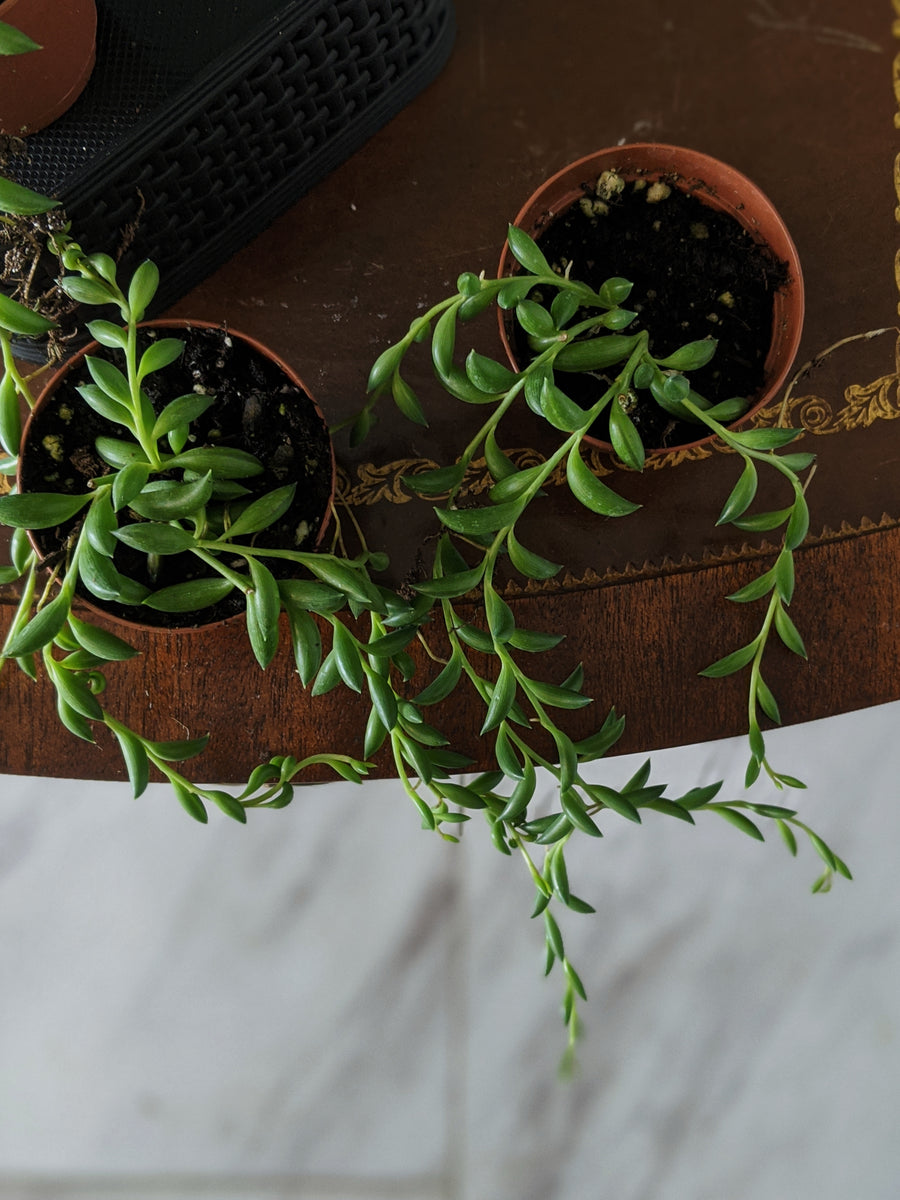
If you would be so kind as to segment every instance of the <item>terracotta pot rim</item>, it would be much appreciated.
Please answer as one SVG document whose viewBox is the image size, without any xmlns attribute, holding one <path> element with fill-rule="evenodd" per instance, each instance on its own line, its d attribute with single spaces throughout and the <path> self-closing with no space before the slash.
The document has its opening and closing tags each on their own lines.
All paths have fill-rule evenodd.
<svg viewBox="0 0 900 1200">
<path fill-rule="evenodd" d="M 583 185 L 614 166 L 626 179 L 662 177 L 711 206 L 731 214 L 751 236 L 787 265 L 789 277 L 774 295 L 773 332 L 765 364 L 766 381 L 747 412 L 727 428 L 739 428 L 772 401 L 787 378 L 799 348 L 805 309 L 804 283 L 799 255 L 782 216 L 761 189 L 744 174 L 721 160 L 699 151 L 665 143 L 638 142 L 606 147 L 575 160 L 544 180 L 521 207 L 513 223 L 535 236 L 584 194 Z M 717 436 L 708 434 L 692 442 L 670 447 L 644 448 L 649 457 L 680 453 L 710 444 Z M 520 369 L 508 334 L 510 315 L 500 310 L 498 316 L 502 343 L 513 368 Z M 515 273 L 517 266 L 506 242 L 499 258 L 498 277 Z M 613 455 L 610 443 L 588 436 L 585 441 Z"/>
<path fill-rule="evenodd" d="M 45 34 L 36 28 L 28 11 L 29 0 L 0 0 L 0 19 L 22 29 L 42 45 L 42 49 L 28 54 L 0 60 L 7 105 L 0 114 L 0 131 L 11 136 L 28 135 L 38 132 L 51 124 L 74 104 L 86 86 L 95 66 L 97 15 L 95 0 L 77 0 L 62 11 L 58 3 L 54 7 Z"/>
<path fill-rule="evenodd" d="M 328 436 L 331 466 L 330 496 L 315 543 L 315 551 L 320 548 L 333 518 L 337 475 L 335 454 L 326 419 L 318 402 L 299 374 L 274 351 L 253 336 L 222 323 L 200 319 L 169 317 L 140 322 L 139 328 L 175 329 L 208 329 L 221 330 L 247 344 L 274 363 L 304 394 L 312 405 Z M 79 604 L 100 615 L 106 621 L 144 633 L 159 634 L 186 634 L 201 633 L 220 626 L 243 619 L 242 613 L 188 625 L 159 625 L 119 616 L 108 611 L 99 599 L 92 599 L 79 594 L 77 598 Z M 98 342 L 92 340 L 59 365 L 47 381 L 24 424 L 20 446 L 20 463 L 35 415 L 51 398 L 65 377 L 83 361 L 86 356 L 101 348 Z M 17 488 L 21 487 L 21 464 L 17 476 Z"/>
</svg>

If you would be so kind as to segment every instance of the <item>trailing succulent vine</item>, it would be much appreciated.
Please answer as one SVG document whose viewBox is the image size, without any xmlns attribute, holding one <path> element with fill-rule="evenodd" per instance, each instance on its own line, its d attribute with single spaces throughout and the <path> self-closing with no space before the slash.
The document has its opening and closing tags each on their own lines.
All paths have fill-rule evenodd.
<svg viewBox="0 0 900 1200">
<path fill-rule="evenodd" d="M 646 453 L 628 410 L 641 392 L 672 416 L 716 434 L 734 453 L 741 471 L 717 518 L 743 531 L 781 533 L 775 564 L 728 599 L 766 605 L 756 638 L 705 668 L 710 678 L 748 671 L 749 787 L 763 774 L 780 790 L 804 786 L 769 762 L 761 721 L 779 722 L 778 706 L 762 671 L 773 638 L 804 657 L 803 641 L 788 613 L 794 590 L 794 552 L 808 532 L 806 488 L 814 455 L 789 449 L 802 431 L 782 428 L 736 430 L 726 427 L 746 410 L 741 398 L 712 404 L 692 389 L 689 375 L 715 354 L 715 340 L 694 341 L 655 357 L 646 332 L 629 334 L 628 281 L 610 278 L 598 291 L 554 271 L 529 235 L 511 226 L 508 237 L 520 273 L 496 280 L 465 272 L 454 293 L 415 319 L 402 339 L 379 355 L 368 380 L 369 398 L 352 425 L 351 439 L 364 438 L 386 393 L 412 422 L 427 424 L 424 410 L 402 373 L 408 351 L 428 346 L 438 382 L 453 398 L 483 408 L 485 420 L 453 463 L 405 479 L 410 490 L 434 501 L 439 527 L 433 570 L 402 597 L 376 581 L 386 558 L 365 548 L 358 555 L 261 548 L 251 539 L 285 511 L 290 487 L 245 502 L 239 482 L 261 467 L 241 450 L 187 446 L 187 430 L 209 397 L 176 396 L 159 412 L 149 406 L 143 384 L 181 354 L 179 340 L 164 338 L 138 356 L 134 331 L 156 289 L 156 269 L 145 262 L 125 286 L 107 255 L 87 254 L 63 232 L 52 237 L 66 270 L 62 290 L 83 305 L 112 305 L 122 321 L 92 320 L 88 332 L 120 360 L 90 359 L 92 384 L 82 389 L 84 403 L 128 431 L 128 439 L 101 439 L 97 448 L 106 468 L 85 495 L 28 494 L 0 496 L 0 521 L 13 528 L 11 565 L 0 569 L 0 583 L 17 582 L 21 599 L 2 653 L 32 677 L 42 668 L 57 691 L 59 717 L 75 735 L 92 741 L 95 724 L 106 725 L 118 739 L 136 796 L 156 768 L 191 815 L 205 821 L 209 802 L 242 822 L 249 808 L 287 806 L 298 774 L 309 764 L 326 762 L 343 778 L 361 781 L 376 755 L 386 756 L 425 827 L 454 842 L 461 826 L 478 813 L 500 853 L 521 857 L 534 886 L 534 915 L 543 922 L 547 972 L 558 962 L 563 975 L 563 1010 L 570 1050 L 577 1036 L 584 985 L 568 956 L 556 913 L 594 911 L 570 884 L 565 851 L 574 837 L 600 838 L 606 819 L 639 822 L 650 811 L 693 823 L 702 812 L 715 814 L 760 841 L 760 822 L 771 822 L 795 855 L 798 833 L 807 837 L 825 866 L 813 889 L 827 891 L 836 873 L 851 878 L 845 863 L 786 805 L 722 798 L 720 781 L 675 797 L 651 778 L 650 760 L 620 789 L 598 782 L 590 767 L 616 746 L 625 720 L 612 707 L 591 735 L 575 741 L 565 729 L 565 714 L 591 705 L 580 665 L 562 679 L 547 680 L 537 663 L 563 639 L 558 634 L 520 627 L 502 592 L 500 572 L 511 568 L 525 579 L 548 580 L 562 568 L 520 539 L 519 522 L 554 473 L 562 471 L 574 500 L 601 517 L 624 518 L 637 507 L 594 475 L 581 452 L 592 426 L 605 413 L 614 450 L 625 466 L 640 472 Z M 78 580 L 95 596 L 176 611 L 200 610 L 235 589 L 244 594 L 248 637 L 261 669 L 278 651 L 280 614 L 285 612 L 299 680 L 315 697 L 343 685 L 370 700 L 362 760 L 342 753 L 276 757 L 255 769 L 241 794 L 197 786 L 174 766 L 202 751 L 207 738 L 161 743 L 123 725 L 102 703 L 107 665 L 135 653 L 126 643 L 71 611 Z M 0 440 L 7 451 L 1 470 L 13 476 L 21 432 L 18 399 L 33 403 L 29 381 L 17 371 L 11 337 L 45 335 L 51 322 L 0 295 L 0 340 L 5 372 L 0 388 Z M 518 372 L 473 350 L 459 366 L 455 353 L 459 326 L 496 305 L 510 311 L 529 339 L 532 358 Z M 493 767 L 475 776 L 463 775 L 472 761 L 451 746 L 428 710 L 460 693 L 483 709 L 482 734 L 492 740 Z M 207 578 L 155 592 L 120 574 L 112 559 L 120 542 L 158 557 L 188 551 L 208 567 Z M 559 433 L 558 445 L 544 460 L 520 470 L 503 450 L 501 426 L 520 399 Z M 46 579 L 26 533 L 74 518 L 79 519 L 63 560 Z M 565 394 L 567 373 L 603 374 L 609 386 L 588 410 Z M 760 468 L 782 478 L 787 502 L 778 510 L 752 511 Z M 463 485 L 472 463 L 483 456 L 493 481 L 485 503 L 472 507 Z M 533 811 L 540 777 L 553 779 L 557 803 L 549 814 Z M 268 567 L 275 558 L 292 562 L 296 577 L 277 580 Z M 459 602 L 479 597 L 483 621 L 469 621 Z M 6 191 L 0 202 L 13 212 L 22 198 Z M 424 650 L 425 673 L 409 651 L 415 642 Z"/>
</svg>

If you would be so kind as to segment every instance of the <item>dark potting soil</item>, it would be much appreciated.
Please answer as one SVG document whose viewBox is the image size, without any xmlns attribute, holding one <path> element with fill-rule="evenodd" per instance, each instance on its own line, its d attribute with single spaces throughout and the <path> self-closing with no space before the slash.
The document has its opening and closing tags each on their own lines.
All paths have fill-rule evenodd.
<svg viewBox="0 0 900 1200">
<path fill-rule="evenodd" d="M 621 306 L 638 314 L 626 332 L 649 331 L 651 354 L 661 359 L 689 341 L 713 336 L 719 342 L 714 356 L 707 366 L 689 373 L 692 388 L 713 403 L 737 396 L 753 401 L 764 385 L 764 365 L 772 337 L 774 292 L 786 282 L 788 268 L 754 240 L 733 216 L 704 204 L 697 196 L 671 185 L 663 199 L 647 200 L 659 191 L 640 180 L 598 203 L 594 185 L 585 185 L 585 198 L 555 219 L 537 241 L 554 268 L 562 270 L 571 262 L 571 275 L 597 289 L 608 278 L 618 276 L 633 282 L 632 292 Z M 703 426 L 676 422 L 655 404 L 648 392 L 642 392 L 631 415 L 647 448 L 685 444 L 703 436 Z M 585 409 L 597 401 L 615 377 L 615 367 L 603 376 L 560 374 L 557 383 Z M 608 441 L 608 425 L 603 418 L 591 432 L 601 440 Z M 516 348 L 525 362 L 529 353 L 520 329 Z"/>
<path fill-rule="evenodd" d="M 175 397 L 198 391 L 216 395 L 216 402 L 194 422 L 187 448 L 221 446 L 241 449 L 255 455 L 266 468 L 261 475 L 239 481 L 253 498 L 295 481 L 298 485 L 293 504 L 275 525 L 250 538 L 256 545 L 312 551 L 330 502 L 332 482 L 332 452 L 325 424 L 311 399 L 270 360 L 247 343 L 220 329 L 176 328 L 138 331 L 141 352 L 156 337 L 179 337 L 186 347 L 178 361 L 145 379 L 144 386 L 157 413 Z M 96 414 L 77 393 L 76 388 L 92 381 L 83 362 L 68 376 L 33 422 L 28 454 L 23 467 L 23 490 L 84 493 L 89 480 L 111 472 L 95 450 L 97 436 L 129 437 L 125 430 Z M 160 557 L 156 579 L 149 578 L 147 556 L 122 544 L 113 558 L 118 571 L 154 589 L 214 573 L 191 553 Z M 144 606 L 127 606 L 103 602 L 85 591 L 80 594 L 116 616 L 157 626 L 186 627 L 221 619 L 244 610 L 243 594 L 236 590 L 219 603 L 192 614 L 165 614 Z M 63 554 L 62 547 L 81 519 L 81 515 L 63 527 L 37 532 L 49 566 Z M 265 562 L 277 577 L 291 574 L 291 564 L 272 559 Z M 237 558 L 225 564 L 246 573 L 246 560 Z M 127 520 L 141 519 L 131 512 Z"/>
</svg>

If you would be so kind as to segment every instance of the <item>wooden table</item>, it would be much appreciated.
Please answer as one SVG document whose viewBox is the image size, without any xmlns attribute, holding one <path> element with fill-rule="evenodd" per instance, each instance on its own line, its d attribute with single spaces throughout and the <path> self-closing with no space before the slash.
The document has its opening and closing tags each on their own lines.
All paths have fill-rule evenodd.
<svg viewBox="0 0 900 1200">
<path fill-rule="evenodd" d="M 798 366 L 842 343 L 796 383 L 791 418 L 804 424 L 820 462 L 809 496 L 814 518 L 809 543 L 797 554 L 798 588 L 792 612 L 809 649 L 809 664 L 775 649 L 768 673 L 786 722 L 799 722 L 900 697 L 900 513 L 896 469 L 900 454 L 896 312 L 895 113 L 890 83 L 896 48 L 887 11 L 842 0 L 823 0 L 809 16 L 786 16 L 787 4 L 758 0 L 739 6 L 688 0 L 663 9 L 649 0 L 618 6 L 563 0 L 554 5 L 457 0 L 458 41 L 449 64 L 439 78 L 369 143 L 173 309 L 177 314 L 221 321 L 259 337 L 296 366 L 333 422 L 359 408 L 370 361 L 405 330 L 411 317 L 445 294 L 463 269 L 495 271 L 507 223 L 542 178 L 601 145 L 651 140 L 689 145 L 729 161 L 756 181 L 779 207 L 799 247 L 807 287 L 807 318 Z M 602 713 L 613 703 L 629 720 L 621 751 L 695 742 L 742 732 L 746 718 L 743 679 L 703 680 L 696 672 L 756 633 L 759 611 L 723 599 L 758 571 L 768 548 L 716 530 L 712 523 L 736 473 L 733 457 L 715 450 L 693 461 L 661 467 L 620 483 L 645 508 L 626 522 L 600 522 L 579 508 L 561 487 L 548 496 L 535 533 L 569 568 L 550 588 L 510 591 L 520 625 L 568 632 L 552 663 L 560 672 L 583 660 L 587 687 Z M 142 657 L 110 671 L 109 707 L 148 735 L 163 738 L 213 731 L 213 742 L 197 769 L 202 778 L 234 782 L 269 754 L 332 749 L 361 753 L 362 709 L 344 690 L 313 701 L 299 687 L 286 646 L 264 676 L 256 669 L 239 626 L 183 635 L 160 633 L 139 642 Z M 435 524 L 428 505 L 404 492 L 397 477 L 414 462 L 444 462 L 475 415 L 438 393 L 423 363 L 417 380 L 432 424 L 424 431 L 388 412 L 360 451 L 337 442 L 343 490 L 372 544 L 389 548 L 394 580 L 405 577 Z M 6 669 L 0 679 L 0 772 L 115 779 L 124 773 L 114 747 L 76 742 L 56 721 L 50 689 Z M 478 707 L 455 701 L 442 723 L 478 758 Z M 541 432 L 523 409 L 517 449 L 540 444 Z M 497 332 L 490 321 L 477 330 L 478 348 L 499 352 Z M 594 709 L 576 716 L 573 729 L 597 723 Z M 0 604 L 0 631 L 9 627 L 10 599 Z"/>
</svg>

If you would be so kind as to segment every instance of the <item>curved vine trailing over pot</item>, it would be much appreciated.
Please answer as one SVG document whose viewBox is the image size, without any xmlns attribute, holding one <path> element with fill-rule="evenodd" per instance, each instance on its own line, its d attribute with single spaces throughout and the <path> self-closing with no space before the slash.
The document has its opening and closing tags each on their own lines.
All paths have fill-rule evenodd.
<svg viewBox="0 0 900 1200">
<path fill-rule="evenodd" d="M 425 827 L 452 841 L 474 815 L 484 819 L 497 850 L 521 857 L 535 887 L 534 915 L 542 918 L 548 970 L 559 961 L 570 1049 L 578 1033 L 583 982 L 567 956 L 557 911 L 593 912 L 570 883 L 565 854 L 572 837 L 599 838 L 606 819 L 638 822 L 650 811 L 693 823 L 702 812 L 716 815 L 761 840 L 760 821 L 773 823 L 796 854 L 798 831 L 806 835 L 825 864 L 814 888 L 825 891 L 836 873 L 850 877 L 843 861 L 788 806 L 723 797 L 717 780 L 675 797 L 652 778 L 649 760 L 621 789 L 597 782 L 592 768 L 620 739 L 625 721 L 612 707 L 589 736 L 575 739 L 566 731 L 566 713 L 591 706 L 580 665 L 562 679 L 547 679 L 538 664 L 562 637 L 520 626 L 500 590 L 501 561 L 526 579 L 549 580 L 561 567 L 520 538 L 519 522 L 554 472 L 563 472 L 574 500 L 602 517 L 625 517 L 636 507 L 592 474 L 581 451 L 596 420 L 607 411 L 615 451 L 635 471 L 643 465 L 645 449 L 620 397 L 642 390 L 664 409 L 721 438 L 736 454 L 741 472 L 718 517 L 743 529 L 783 530 L 776 566 L 731 598 L 739 602 L 767 599 L 761 630 L 753 642 L 717 660 L 706 673 L 717 676 L 749 667 L 750 756 L 747 784 L 763 774 L 781 789 L 803 785 L 768 761 L 760 718 L 778 719 L 777 705 L 762 676 L 765 651 L 773 634 L 799 655 L 804 647 L 787 611 L 793 592 L 793 553 L 806 533 L 805 479 L 813 456 L 787 449 L 798 430 L 728 428 L 746 402 L 704 399 L 689 383 L 690 373 L 709 362 L 717 347 L 707 338 L 659 351 L 645 331 L 631 332 L 630 283 L 618 276 L 595 286 L 556 272 L 528 233 L 511 226 L 508 242 L 521 270 L 512 278 L 462 274 L 456 292 L 414 319 L 405 337 L 380 355 L 369 377 L 370 398 L 354 421 L 352 438 L 363 438 L 386 391 L 406 416 L 424 425 L 424 410 L 401 373 L 406 355 L 418 343 L 428 344 L 439 384 L 452 396 L 488 414 L 455 462 L 406 480 L 421 497 L 446 497 L 435 509 L 441 530 L 432 571 L 403 598 L 376 581 L 387 560 L 364 546 L 354 559 L 326 550 L 266 546 L 260 537 L 291 503 L 292 485 L 275 486 L 252 498 L 242 491 L 263 465 L 234 448 L 186 440 L 207 411 L 209 397 L 189 392 L 150 402 L 151 382 L 182 357 L 181 340 L 164 337 L 139 350 L 138 323 L 156 283 L 155 268 L 144 263 L 127 286 L 119 284 L 114 262 L 103 255 L 87 255 L 62 232 L 54 243 L 68 272 L 62 287 L 82 304 L 115 304 L 125 325 L 93 320 L 88 330 L 121 364 L 89 354 L 90 380 L 79 389 L 78 403 L 116 429 L 93 442 L 100 466 L 87 485 L 71 493 L 17 491 L 0 499 L 0 522 L 13 527 L 11 565 L 0 572 L 0 583 L 18 582 L 21 601 L 0 659 L 13 659 L 30 675 L 42 668 L 58 691 L 60 718 L 76 735 L 90 739 L 100 721 L 117 736 L 137 796 L 156 767 L 191 814 L 204 821 L 208 802 L 243 822 L 250 807 L 285 807 L 305 763 L 326 761 L 344 778 L 361 782 L 376 755 L 386 755 Z M 262 669 L 277 651 L 280 613 L 286 612 L 299 679 L 316 697 L 342 685 L 369 697 L 362 760 L 336 751 L 301 761 L 286 753 L 256 767 L 240 794 L 197 786 L 173 765 L 202 751 L 205 738 L 162 744 L 123 726 L 101 702 L 105 664 L 133 653 L 128 646 L 72 612 L 78 582 L 96 597 L 136 606 L 198 611 L 233 594 L 244 604 L 249 639 Z M 17 466 L 19 396 L 31 403 L 29 383 L 17 371 L 9 338 L 43 334 L 49 322 L 0 296 L 0 341 L 6 373 L 0 386 L 0 440 L 9 452 L 0 466 L 9 476 Z M 497 305 L 514 316 L 531 344 L 532 359 L 517 371 L 472 350 L 460 366 L 454 353 L 460 325 Z M 482 735 L 492 741 L 494 763 L 475 777 L 457 777 L 471 764 L 428 718 L 430 708 L 456 696 L 483 709 Z M 522 471 L 502 451 L 502 430 L 523 401 L 559 435 L 556 450 Z M 750 513 L 761 466 L 784 480 L 786 505 L 774 512 Z M 203 564 L 202 578 L 157 589 L 153 579 L 164 559 L 184 555 Z M 602 394 L 584 410 L 561 383 L 573 374 L 611 372 Z M 494 481 L 485 504 L 470 508 L 464 480 L 476 456 L 483 456 Z M 45 582 L 42 557 L 28 537 L 61 526 L 68 534 Z M 532 811 L 540 772 L 555 781 L 558 808 L 540 816 Z M 123 569 L 116 555 L 122 545 L 155 560 L 139 580 Z M 483 603 L 483 621 L 466 621 L 457 601 L 475 593 Z M 408 651 L 415 639 L 427 650 L 424 672 Z M 272 566 L 286 563 L 294 574 L 278 577 Z"/>
</svg>

